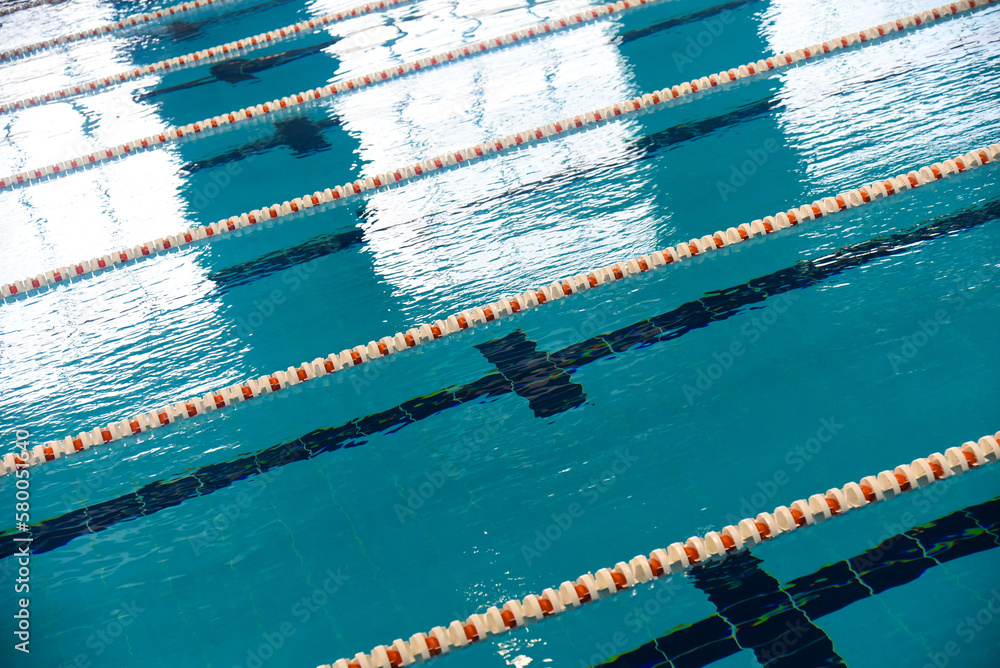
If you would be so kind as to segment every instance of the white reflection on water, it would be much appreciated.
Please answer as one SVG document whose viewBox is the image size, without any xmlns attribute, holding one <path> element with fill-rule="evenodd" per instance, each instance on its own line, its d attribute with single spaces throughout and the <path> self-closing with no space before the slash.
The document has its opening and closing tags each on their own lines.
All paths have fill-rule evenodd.
<svg viewBox="0 0 1000 668">
<path fill-rule="evenodd" d="M 854 165 L 878 166 L 880 173 L 893 174 L 972 150 L 995 140 L 1000 114 L 992 94 L 1000 83 L 1000 41 L 996 35 L 1000 12 L 993 8 L 950 19 L 804 65 L 782 71 L 781 105 L 776 112 L 778 126 L 786 136 L 786 145 L 799 152 L 809 166 L 808 180 L 822 193 L 832 188 L 860 185 L 844 180 Z M 927 3 L 914 0 L 853 3 L 835 8 L 824 4 L 811 8 L 791 0 L 773 1 L 764 16 L 760 30 L 774 52 L 795 48 L 927 9 Z M 970 66 L 980 71 L 980 76 L 969 77 Z M 921 135 L 921 142 L 911 141 L 915 131 Z"/>
<path fill-rule="evenodd" d="M 108 272 L 34 297 L 0 306 L 0 383 L 6 390 L 0 397 L 1 428 L 26 427 L 40 439 L 59 436 L 82 423 L 110 419 L 160 400 L 165 385 L 189 394 L 210 379 L 217 380 L 223 361 L 237 356 L 239 342 L 231 335 L 205 280 L 205 269 L 193 260 L 196 252 L 145 263 L 140 280 L 132 268 Z M 0 194 L 0 280 L 13 280 L 174 232 L 191 224 L 183 215 L 189 207 L 181 193 L 184 183 L 175 149 L 145 152 L 62 177 Z M 155 103 L 134 101 L 126 88 L 112 88 L 98 95 L 85 96 L 0 117 L 6 140 L 0 146 L 0 173 L 64 159 L 168 127 Z M 132 63 L 128 44 L 111 35 L 0 66 L 0 96 L 9 99 L 129 67 Z M 110 4 L 100 11 L 91 6 L 90 20 L 113 13 Z M 48 29 L 54 35 L 65 31 L 65 26 L 53 24 Z M 23 42 L 35 38 L 24 33 Z"/>
<path fill-rule="evenodd" d="M 445 289 L 475 298 L 495 297 L 499 286 L 525 286 L 566 274 L 563 264 L 569 258 L 574 269 L 605 260 L 624 245 L 649 245 L 655 232 L 649 220 L 653 201 L 642 193 L 650 188 L 638 165 L 623 159 L 638 131 L 635 122 L 621 122 L 538 146 L 371 196 L 366 204 L 366 239 L 379 280 L 393 286 L 405 304 L 426 300 Z M 359 157 L 366 175 L 593 109 L 629 97 L 630 85 L 628 67 L 611 41 L 617 26 L 605 21 L 478 57 L 337 100 L 332 107 L 360 142 Z M 570 170 L 584 171 L 620 161 L 614 188 L 601 187 L 588 191 L 586 208 L 575 201 L 560 201 L 554 192 L 543 206 L 525 207 L 528 195 Z M 434 22 L 442 17 L 427 17 L 405 25 L 408 30 L 419 24 L 420 34 L 408 33 L 385 48 L 419 56 L 469 41 L 469 37 L 443 40 Z M 344 72 L 364 71 L 354 62 L 370 57 L 341 52 Z M 514 22 L 507 17 L 489 23 L 488 35 L 500 34 Z M 536 22 L 538 17 L 522 11 L 517 26 Z"/>
</svg>

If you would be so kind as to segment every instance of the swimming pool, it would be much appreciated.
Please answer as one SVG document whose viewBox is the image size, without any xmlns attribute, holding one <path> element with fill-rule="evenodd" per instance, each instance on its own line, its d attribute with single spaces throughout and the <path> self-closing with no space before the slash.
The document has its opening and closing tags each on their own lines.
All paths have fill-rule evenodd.
<svg viewBox="0 0 1000 668">
<path fill-rule="evenodd" d="M 998 184 L 990 163 L 888 198 L 577 294 L 363 365 L 31 468 L 31 655 L 3 646 L 13 665 L 317 666 L 435 627 L 600 568 L 996 431 Z M 992 5 L 830 54 L 445 170 L 6 300 L 0 307 L 0 419 L 8 453 L 21 429 L 35 446 L 277 371 L 544 285 L 997 143 L 1000 9 Z M 0 282 L 5 283 L 328 188 L 927 9 L 921 1 L 802 3 L 749 1 L 713 5 L 677 0 L 636 9 L 117 159 L 1 191 Z M 996 646 L 998 512 L 996 467 L 985 468 L 631 591 L 440 659 L 455 665 L 934 665 L 991 666 Z M 569 14 L 587 3 L 420 2 L 373 12 L 239 56 L 247 62 L 191 67 L 0 115 L 8 139 L 0 151 L 0 174 L 15 174 L 315 87 L 349 79 Z M 353 3 L 237 1 L 13 60 L 2 67 L 3 101 L 16 100 L 350 8 Z M 1 28 L 5 50 L 151 9 L 151 5 L 70 1 L 9 14 Z M 0 536 L 4 615 L 18 608 L 12 516 Z M 0 491 L 14 514 L 15 479 L 5 474 Z"/>
</svg>

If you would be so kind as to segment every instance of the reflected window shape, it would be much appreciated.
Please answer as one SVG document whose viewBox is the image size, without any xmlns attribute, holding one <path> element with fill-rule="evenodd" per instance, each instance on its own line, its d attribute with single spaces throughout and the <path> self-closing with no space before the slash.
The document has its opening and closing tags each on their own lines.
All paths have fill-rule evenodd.
<svg viewBox="0 0 1000 668">
<path fill-rule="evenodd" d="M 634 163 L 637 122 L 629 119 L 482 160 L 464 168 L 433 174 L 397 188 L 372 194 L 368 199 L 365 232 L 378 277 L 398 290 L 403 302 L 418 303 L 427 311 L 437 307 L 425 299 L 439 293 L 466 291 L 468 298 L 499 291 L 490 279 L 521 286 L 539 281 L 539 269 L 557 258 L 572 258 L 573 267 L 598 266 L 628 247 L 650 247 L 656 233 L 646 221 L 654 215 L 650 186 Z M 364 174 L 369 175 L 587 111 L 625 99 L 632 94 L 628 66 L 612 42 L 618 27 L 607 21 L 560 33 L 410 76 L 334 100 L 332 106 L 345 128 L 358 138 Z M 431 16 L 417 22 L 396 24 L 401 30 L 423 29 L 395 40 L 393 50 L 406 50 L 405 60 L 415 51 L 436 52 L 440 39 Z M 359 74 L 368 63 L 368 54 L 345 53 L 340 78 Z M 584 176 L 571 195 L 562 197 L 561 181 L 571 169 Z M 504 19 L 478 30 L 500 35 L 506 28 Z M 515 28 L 538 20 L 533 17 Z"/>
</svg>

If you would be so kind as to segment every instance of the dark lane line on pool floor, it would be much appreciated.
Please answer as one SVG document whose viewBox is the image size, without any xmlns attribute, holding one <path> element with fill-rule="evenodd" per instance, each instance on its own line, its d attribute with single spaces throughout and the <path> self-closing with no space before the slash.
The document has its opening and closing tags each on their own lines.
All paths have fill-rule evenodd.
<svg viewBox="0 0 1000 668">
<path fill-rule="evenodd" d="M 499 339 L 475 346 L 512 386 L 515 393 L 528 400 L 529 406 L 537 418 L 547 418 L 583 404 L 587 397 L 581 385 L 571 381 L 569 373 L 555 366 L 546 353 L 538 350 L 535 342 L 527 339 L 523 331 L 517 330 Z"/>
<path fill-rule="evenodd" d="M 318 237 L 284 250 L 266 254 L 254 260 L 227 267 L 209 274 L 206 278 L 214 283 L 218 292 L 227 292 L 234 288 L 249 284 L 278 272 L 304 265 L 316 260 L 322 259 L 336 252 L 357 248 L 363 245 L 365 233 L 359 228 L 354 228 L 346 232 Z"/>
<path fill-rule="evenodd" d="M 857 602 L 911 582 L 930 569 L 950 561 L 1000 547 L 1000 496 L 983 503 L 967 507 L 888 538 L 866 552 L 821 568 L 814 572 L 797 578 L 781 588 L 796 608 L 813 620 L 837 611 Z M 744 650 L 733 636 L 733 629 L 719 613 L 692 624 L 679 627 L 663 636 L 599 665 L 608 668 L 700 668 Z M 798 649 L 805 636 L 799 637 L 794 628 L 782 628 L 770 645 L 773 661 L 764 666 L 788 665 L 797 668 L 810 668 L 835 664 L 809 661 Z M 697 587 L 717 569 L 729 573 L 725 577 L 740 579 L 744 574 L 735 563 L 759 560 L 747 551 L 692 572 Z M 765 624 L 780 609 L 761 610 L 758 619 L 747 620 L 747 624 Z M 758 605 L 753 599 L 745 596 L 743 604 Z M 786 658 L 788 662 L 774 663 Z"/>
<path fill-rule="evenodd" d="M 692 571 L 692 578 L 696 587 L 706 593 L 721 618 L 731 626 L 731 633 L 742 648 L 752 649 L 758 662 L 768 668 L 809 668 L 813 667 L 846 668 L 846 664 L 834 649 L 832 641 L 795 603 L 792 597 L 781 588 L 780 582 L 761 567 L 762 560 L 746 550 L 714 566 Z M 789 632 L 796 639 L 789 651 L 776 652 L 776 645 Z"/>
<path fill-rule="evenodd" d="M 674 339 L 713 322 L 727 319 L 743 311 L 746 307 L 792 291 L 812 287 L 846 271 L 863 266 L 873 261 L 911 251 L 914 245 L 970 229 L 1000 218 L 1000 199 L 982 207 L 942 217 L 930 223 L 843 247 L 832 253 L 813 260 L 805 261 L 734 287 L 710 292 L 699 300 L 688 302 L 673 310 L 604 335 L 596 336 L 553 353 L 550 357 L 556 364 L 572 372 L 581 365 L 634 348 Z"/>
<path fill-rule="evenodd" d="M 340 126 L 340 117 L 324 118 L 315 120 L 304 114 L 276 120 L 273 124 L 275 131 L 272 135 L 243 144 L 233 149 L 206 159 L 192 161 L 183 165 L 180 169 L 188 174 L 232 164 L 280 148 L 288 148 L 294 157 L 299 158 L 327 150 L 332 146 L 323 134 L 325 130 Z"/>
<path fill-rule="evenodd" d="M 501 396 L 516 391 L 511 382 L 498 373 L 491 373 L 477 380 L 407 401 L 387 410 L 356 419 L 338 427 L 316 429 L 294 440 L 234 459 L 200 467 L 180 478 L 150 483 L 131 493 L 89 506 L 32 525 L 34 554 L 53 550 L 78 537 L 158 512 L 269 470 L 335 450 L 363 445 L 368 437 L 380 433 L 392 434 L 408 425 L 455 406 Z M 882 258 L 912 251 L 916 244 L 971 229 L 1000 218 L 1000 199 L 987 205 L 939 218 L 928 224 L 854 244 L 817 259 L 801 262 L 773 273 L 727 289 L 710 292 L 701 299 L 687 303 L 662 314 L 574 344 L 548 355 L 550 361 L 570 374 L 583 365 L 632 349 L 679 338 L 684 334 L 740 314 L 755 305 L 792 290 L 808 288 L 844 272 Z M 0 535 L 0 559 L 10 556 L 18 549 L 10 528 Z"/>
<path fill-rule="evenodd" d="M 138 102 L 150 98 L 214 83 L 226 83 L 235 84 L 247 81 L 258 81 L 257 74 L 303 58 L 324 53 L 326 48 L 337 43 L 341 38 L 325 40 L 317 44 L 254 58 L 235 58 L 210 65 L 208 75 L 183 83 L 161 87 L 136 95 L 133 99 Z"/>
</svg>

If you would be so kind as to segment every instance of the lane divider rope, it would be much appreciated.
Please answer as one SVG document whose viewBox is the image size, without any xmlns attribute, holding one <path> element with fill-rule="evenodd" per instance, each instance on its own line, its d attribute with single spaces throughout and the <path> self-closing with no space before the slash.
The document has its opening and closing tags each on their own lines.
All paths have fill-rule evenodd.
<svg viewBox="0 0 1000 668">
<path fill-rule="evenodd" d="M 28 9 L 44 5 L 51 5 L 62 4 L 68 0 L 32 0 L 32 1 L 0 9 L 0 17 L 5 16 Z"/>
<path fill-rule="evenodd" d="M 682 98 L 867 41 L 872 41 L 893 32 L 925 24 L 946 15 L 945 9 L 936 9 L 846 36 L 691 81 L 572 117 L 447 153 L 369 177 L 228 218 L 206 225 L 197 225 L 181 232 L 47 271 L 31 277 L 0 285 L 0 300 L 9 300 L 78 278 L 90 276 L 133 261 L 166 253 L 193 243 L 211 241 L 221 235 L 261 223 L 414 179 L 438 170 L 476 161 L 510 149 L 521 147 L 671 103 Z M 403 73 L 405 66 L 342 82 L 197 123 L 76 159 L 0 180 L 0 188 L 89 165 L 160 143 L 203 132 L 208 133 L 222 125 L 248 121 L 326 96 L 362 87 Z"/>
<path fill-rule="evenodd" d="M 629 8 L 653 4 L 656 0 L 632 0 L 596 8 L 567 17 L 547 21 L 534 26 L 500 36 L 460 46 L 449 51 L 368 73 L 314 89 L 307 90 L 257 105 L 229 112 L 186 125 L 168 129 L 160 133 L 42 167 L 28 170 L 0 178 L 0 189 L 33 183 L 49 177 L 83 169 L 100 162 L 187 138 L 210 135 L 217 129 L 224 130 L 233 125 L 266 116 L 297 105 L 305 104 L 443 65 L 489 51 L 509 46 L 625 11 Z M 386 0 L 397 4 L 405 0 Z M 115 83 L 113 79 L 107 78 L 108 85 Z M 20 105 L 21 101 L 9 104 Z M 217 59 L 220 54 L 214 50 Z M 180 63 L 183 56 L 176 59 Z M 77 86 L 72 90 L 83 89 Z"/>
<path fill-rule="evenodd" d="M 193 0 L 148 13 L 132 15 L 106 24 L 89 29 L 48 39 L 38 42 L 6 50 L 0 52 L 0 63 L 11 61 L 22 56 L 27 57 L 56 46 L 66 44 L 112 33 L 155 22 L 159 20 L 184 16 L 186 12 L 204 7 L 232 2 L 237 0 Z"/>
<path fill-rule="evenodd" d="M 104 444 L 118 442 L 149 431 L 241 403 L 415 347 L 457 332 L 477 327 L 596 287 L 660 268 L 728 246 L 873 202 L 1000 160 L 1000 143 L 892 178 L 879 181 L 770 216 L 723 230 L 645 255 L 561 280 L 479 307 L 467 309 L 451 316 L 323 357 L 258 378 L 238 383 L 81 433 L 38 445 L 21 455 L 6 454 L 0 465 L 0 476 L 12 471 L 18 466 L 36 466 Z"/>
<path fill-rule="evenodd" d="M 378 3 L 370 3 L 347 10 L 329 14 L 231 42 L 117 73 L 98 77 L 93 80 L 65 87 L 58 90 L 14 101 L 0 103 L 0 114 L 42 105 L 50 102 L 63 100 L 143 77 L 158 72 L 173 72 L 205 64 L 231 59 L 245 52 L 268 47 L 274 44 L 320 30 L 325 26 L 405 3 L 411 0 L 385 0 Z"/>
<path fill-rule="evenodd" d="M 412 636 L 407 640 L 397 639 L 390 645 L 379 645 L 368 653 L 358 653 L 351 659 L 341 659 L 318 668 L 396 668 L 422 663 L 563 613 L 635 588 L 640 585 L 724 560 L 730 555 L 802 528 L 814 526 L 858 508 L 885 501 L 998 461 L 1000 457 L 1000 432 L 964 444 L 879 473 L 809 497 L 724 527 L 721 531 L 693 537 L 633 558 L 562 583 L 557 587 L 506 602 L 501 607 L 491 606 L 484 612 Z"/>
</svg>

